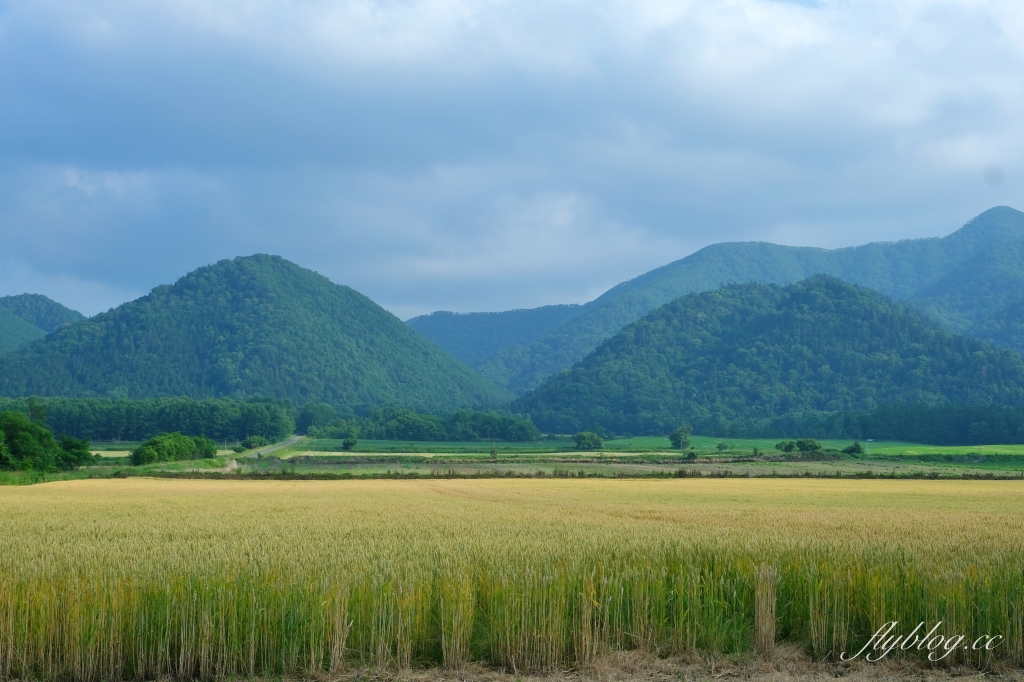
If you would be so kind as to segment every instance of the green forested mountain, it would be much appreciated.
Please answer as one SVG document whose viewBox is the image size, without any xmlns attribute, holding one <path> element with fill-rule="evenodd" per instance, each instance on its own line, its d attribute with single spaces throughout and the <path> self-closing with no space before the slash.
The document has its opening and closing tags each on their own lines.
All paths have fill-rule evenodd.
<svg viewBox="0 0 1024 682">
<path fill-rule="evenodd" d="M 953 269 L 939 281 L 921 291 L 911 300 L 916 305 L 952 330 L 998 345 L 1024 352 L 1024 240 L 1016 240 L 997 245 L 974 255 Z"/>
<path fill-rule="evenodd" d="M 171 396 L 244 398 L 254 396 L 288 398 L 300 404 L 313 400 L 347 408 L 371 404 L 442 412 L 503 402 L 507 395 L 358 292 L 275 256 L 259 255 L 228 260 L 193 271 L 172 285 L 159 286 L 148 295 L 77 324 L 63 326 L 40 343 L 0 358 L 0 394 L 11 396 L 40 395 L 127 397 L 136 398 Z"/>
<path fill-rule="evenodd" d="M 989 318 L 978 322 L 976 326 L 971 329 L 971 335 L 985 339 L 998 346 L 1014 349 L 1024 354 L 1024 297 L 1019 297 L 1002 307 L 995 310 Z"/>
<path fill-rule="evenodd" d="M 765 243 L 721 243 L 712 246 L 619 285 L 582 307 L 580 312 L 529 344 L 510 345 L 476 366 L 485 376 L 519 394 L 536 387 L 546 378 L 580 360 L 606 338 L 653 309 L 687 293 L 711 290 L 726 283 L 749 282 L 788 284 L 822 272 L 878 290 L 897 299 L 907 299 L 935 284 L 961 263 L 1001 243 L 1024 239 L 1024 213 L 1003 206 L 983 213 L 947 237 L 870 244 L 834 250 L 805 247 L 788 247 Z"/>
<path fill-rule="evenodd" d="M 912 306 L 829 276 L 820 275 L 790 286 L 743 284 L 681 297 L 628 326 L 573 368 L 550 378 L 543 386 L 514 402 L 511 409 L 530 414 L 542 431 L 573 432 L 597 423 L 619 433 L 665 433 L 683 422 L 703 432 L 723 431 L 736 424 L 755 426 L 792 413 L 867 410 L 883 403 L 935 403 L 1024 405 L 1024 360 L 1018 354 L 947 332 Z"/>
<path fill-rule="evenodd" d="M 26 321 L 6 308 L 0 307 L 0 355 L 4 355 L 17 349 L 27 346 L 33 341 L 46 335 L 45 331 Z"/>
<path fill-rule="evenodd" d="M 441 311 L 407 320 L 407 324 L 430 340 L 443 348 L 460 360 L 472 366 L 508 346 L 530 344 L 556 326 L 579 313 L 582 308 L 578 305 L 554 305 L 537 308 L 499 312 L 457 313 Z"/>
<path fill-rule="evenodd" d="M 64 324 L 85 319 L 83 315 L 41 294 L 27 294 L 0 297 L 0 308 L 4 308 L 47 333 L 52 332 Z"/>
</svg>

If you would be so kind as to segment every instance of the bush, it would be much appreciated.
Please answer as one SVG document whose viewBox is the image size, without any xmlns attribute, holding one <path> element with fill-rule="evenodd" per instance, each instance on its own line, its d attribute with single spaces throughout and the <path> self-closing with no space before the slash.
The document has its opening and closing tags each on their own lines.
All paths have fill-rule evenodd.
<svg viewBox="0 0 1024 682">
<path fill-rule="evenodd" d="M 603 448 L 603 441 L 597 433 L 587 431 L 589 432 L 581 432 L 576 434 L 575 439 L 577 449 L 582 450 L 595 450 Z"/>
<path fill-rule="evenodd" d="M 798 451 L 802 453 L 819 452 L 822 448 L 821 444 L 816 439 L 799 439 L 795 441 L 783 441 L 775 445 L 775 449 L 787 453 Z"/>
<path fill-rule="evenodd" d="M 859 455 L 864 453 L 864 450 L 860 443 L 855 441 L 853 444 L 843 449 L 842 452 L 846 454 L 855 455 Z"/>
<path fill-rule="evenodd" d="M 211 458 L 216 457 L 216 446 L 212 441 L 204 436 L 189 437 L 177 432 L 160 434 L 149 439 L 143 443 L 131 453 L 132 464 L 139 465 L 157 462 L 190 460 L 194 459 Z"/>
<path fill-rule="evenodd" d="M 343 440 L 342 445 L 343 451 L 351 451 L 356 447 L 357 443 L 357 439 L 351 437 Z"/>
<path fill-rule="evenodd" d="M 266 446 L 270 444 L 270 441 L 262 436 L 258 435 L 248 437 L 240 442 L 244 449 L 252 449 Z"/>
</svg>

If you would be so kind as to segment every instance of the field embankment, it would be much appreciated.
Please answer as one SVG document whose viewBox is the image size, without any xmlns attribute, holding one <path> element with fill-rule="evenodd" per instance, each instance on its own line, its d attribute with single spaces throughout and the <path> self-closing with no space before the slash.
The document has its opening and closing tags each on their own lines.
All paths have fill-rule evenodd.
<svg viewBox="0 0 1024 682">
<path fill-rule="evenodd" d="M 944 665 L 1020 665 L 1024 650 L 1024 488 L 1018 482 L 730 480 L 470 480 L 311 482 L 128 481 L 74 481 L 0 490 L 0 532 L 5 539 L 0 571 L 0 677 L 88 680 L 107 678 L 312 675 L 359 666 L 398 669 L 417 665 L 458 667 L 471 660 L 519 671 L 587 666 L 613 650 L 640 650 L 661 656 L 752 651 L 756 641 L 791 643 L 818 659 L 833 660 L 841 651 L 857 651 L 886 620 L 942 622 L 945 634 L 1003 636 L 993 651 L 954 650 Z"/>
</svg>

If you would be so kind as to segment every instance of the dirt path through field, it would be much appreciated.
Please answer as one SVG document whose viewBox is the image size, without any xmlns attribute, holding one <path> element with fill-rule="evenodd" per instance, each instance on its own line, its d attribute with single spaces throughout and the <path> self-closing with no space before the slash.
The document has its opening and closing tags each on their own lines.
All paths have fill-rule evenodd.
<svg viewBox="0 0 1024 682">
<path fill-rule="evenodd" d="M 303 436 L 299 435 L 294 435 L 283 442 L 265 447 L 247 456 L 251 458 L 265 455 L 275 451 L 292 445 L 298 442 Z"/>
</svg>

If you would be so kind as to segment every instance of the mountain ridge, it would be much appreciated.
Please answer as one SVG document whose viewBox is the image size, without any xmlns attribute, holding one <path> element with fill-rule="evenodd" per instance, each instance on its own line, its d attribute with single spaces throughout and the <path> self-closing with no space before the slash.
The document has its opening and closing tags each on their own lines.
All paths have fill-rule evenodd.
<svg viewBox="0 0 1024 682">
<path fill-rule="evenodd" d="M 492 381 L 520 394 L 537 387 L 545 378 L 571 366 L 620 329 L 659 306 L 687 293 L 710 290 L 729 283 L 748 282 L 789 284 L 819 273 L 836 276 L 852 283 L 864 285 L 900 299 L 912 298 L 917 292 L 934 283 L 961 262 L 1002 241 L 1024 239 L 1024 214 L 1009 207 L 995 207 L 973 218 L 957 230 L 943 237 L 881 242 L 830 250 L 813 247 L 780 246 L 766 242 L 735 242 L 715 244 L 617 285 L 584 306 L 580 313 L 555 327 L 527 346 L 508 346 L 474 366 Z"/>
</svg>

